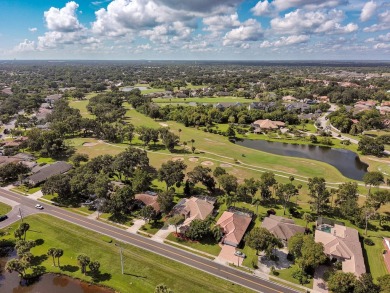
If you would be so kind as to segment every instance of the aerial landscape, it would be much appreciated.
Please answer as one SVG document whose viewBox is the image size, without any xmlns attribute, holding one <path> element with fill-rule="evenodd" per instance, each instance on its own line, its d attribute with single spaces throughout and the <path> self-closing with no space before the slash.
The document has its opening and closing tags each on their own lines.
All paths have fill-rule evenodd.
<svg viewBox="0 0 390 293">
<path fill-rule="evenodd" d="M 50 1 L 0 0 L 0 292 L 21 293 L 201 292 L 283 292 L 390 293 L 390 3 L 384 0 L 213 0 L 104 0 Z"/>
</svg>

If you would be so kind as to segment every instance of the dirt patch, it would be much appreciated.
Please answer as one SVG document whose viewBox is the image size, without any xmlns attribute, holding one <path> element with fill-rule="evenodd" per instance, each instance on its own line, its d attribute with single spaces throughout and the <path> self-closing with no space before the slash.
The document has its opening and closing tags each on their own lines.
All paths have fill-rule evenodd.
<svg viewBox="0 0 390 293">
<path fill-rule="evenodd" d="M 199 159 L 196 157 L 192 157 L 188 159 L 190 160 L 188 161 L 193 162 L 198 162 Z"/>
<path fill-rule="evenodd" d="M 171 161 L 184 161 L 184 157 L 175 157 L 171 159 L 173 160 Z"/>
<path fill-rule="evenodd" d="M 233 166 L 230 164 L 220 164 L 220 166 L 224 168 L 229 168 Z"/>
<path fill-rule="evenodd" d="M 164 127 L 168 127 L 168 124 L 164 123 L 159 123 L 160 125 Z"/>
<path fill-rule="evenodd" d="M 86 142 L 85 144 L 84 142 L 82 146 L 87 147 L 92 147 L 98 145 L 98 143 L 96 143 Z"/>
<path fill-rule="evenodd" d="M 209 161 L 205 161 L 201 163 L 201 165 L 208 166 L 212 166 L 215 164 L 213 162 Z"/>
</svg>

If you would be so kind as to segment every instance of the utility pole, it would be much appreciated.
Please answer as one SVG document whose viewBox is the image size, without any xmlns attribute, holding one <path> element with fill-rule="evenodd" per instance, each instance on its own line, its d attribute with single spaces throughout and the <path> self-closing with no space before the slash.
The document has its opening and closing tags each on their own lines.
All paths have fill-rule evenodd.
<svg viewBox="0 0 390 293">
<path fill-rule="evenodd" d="M 23 221 L 23 216 L 20 208 L 19 207 L 19 212 L 21 220 L 22 223 Z"/>
<path fill-rule="evenodd" d="M 122 276 L 124 273 L 124 268 L 123 259 L 123 255 L 122 248 L 119 244 L 115 243 L 115 246 L 118 246 L 120 249 L 120 254 L 121 268 Z"/>
</svg>

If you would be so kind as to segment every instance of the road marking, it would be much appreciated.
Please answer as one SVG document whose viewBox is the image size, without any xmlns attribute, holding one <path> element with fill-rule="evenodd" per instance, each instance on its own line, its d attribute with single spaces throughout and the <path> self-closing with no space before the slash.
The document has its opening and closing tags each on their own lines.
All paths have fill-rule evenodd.
<svg viewBox="0 0 390 293">
<path fill-rule="evenodd" d="M 123 234 L 113 230 L 97 225 L 94 223 L 89 223 L 89 222 L 64 213 L 56 210 L 58 208 L 50 206 L 51 211 L 58 214 L 78 221 L 84 223 L 101 229 L 115 234 L 149 246 L 157 249 L 177 256 L 186 259 L 217 271 L 223 272 L 246 281 L 254 284 L 268 289 L 278 293 L 283 293 L 283 292 L 254 281 L 234 274 L 230 272 L 216 268 L 208 264 L 195 260 L 191 258 L 158 246 L 148 242 L 138 239 L 131 237 L 131 234 Z M 11 194 L 5 193 L 9 196 L 11 196 L 20 200 L 18 196 Z M 101 225 L 108 225 L 104 223 L 101 223 Z M 95 231 L 98 233 L 100 231 Z M 50 215 L 49 213 L 46 214 Z M 88 228 L 89 227 L 83 227 Z"/>
</svg>

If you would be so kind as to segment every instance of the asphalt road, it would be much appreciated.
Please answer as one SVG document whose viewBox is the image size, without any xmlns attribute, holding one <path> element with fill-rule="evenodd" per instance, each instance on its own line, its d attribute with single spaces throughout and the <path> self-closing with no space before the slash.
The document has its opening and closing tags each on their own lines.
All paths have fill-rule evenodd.
<svg viewBox="0 0 390 293">
<path fill-rule="evenodd" d="M 163 243 L 156 242 L 148 238 L 135 234 L 130 233 L 114 226 L 91 219 L 85 217 L 48 204 L 40 203 L 44 208 L 41 212 L 54 216 L 61 219 L 108 236 L 129 244 L 134 245 L 141 248 L 166 257 L 173 260 L 190 266 L 208 273 L 259 292 L 270 293 L 292 293 L 297 291 L 291 289 L 258 277 L 223 265 L 174 247 L 168 245 Z M 6 198 L 10 199 L 17 202 L 21 205 L 22 210 L 31 211 L 37 202 L 21 195 L 2 189 L 0 189 L 0 196 Z M 10 224 L 10 219 L 3 222 L 5 224 Z"/>
</svg>

